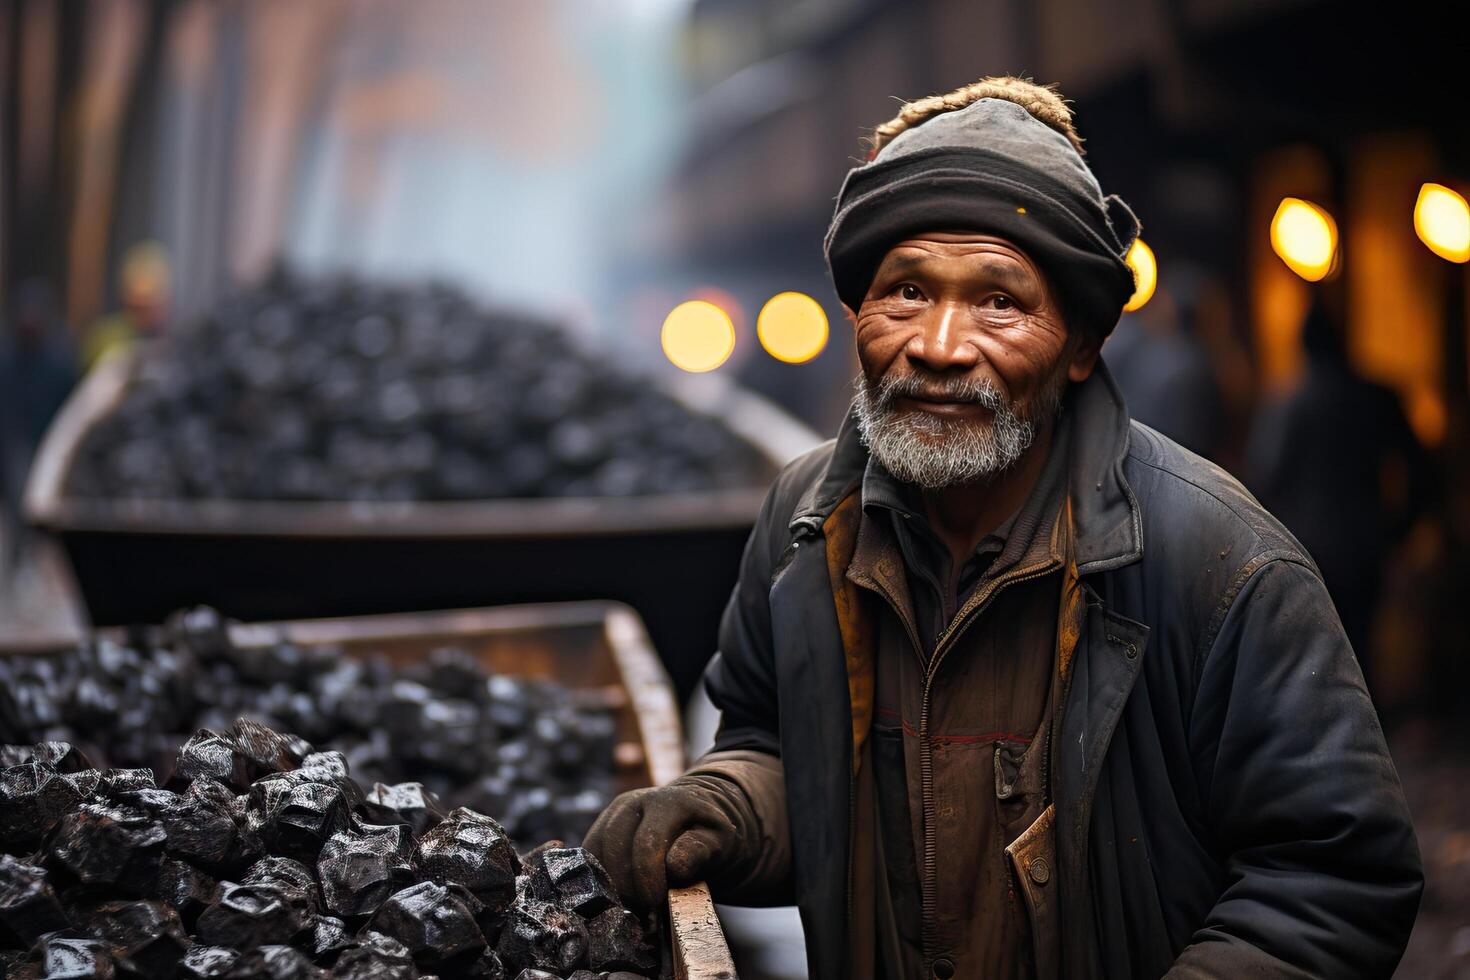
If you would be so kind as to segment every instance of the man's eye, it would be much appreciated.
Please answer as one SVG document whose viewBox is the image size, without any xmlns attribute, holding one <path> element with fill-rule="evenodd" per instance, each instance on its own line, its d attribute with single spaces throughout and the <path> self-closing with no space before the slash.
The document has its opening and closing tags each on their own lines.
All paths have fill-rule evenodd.
<svg viewBox="0 0 1470 980">
<path fill-rule="evenodd" d="M 993 309 L 1006 310 L 1014 308 L 1015 304 L 1011 298 L 1002 294 L 998 294 L 990 297 L 990 301 L 993 305 Z"/>
<path fill-rule="evenodd" d="M 899 287 L 898 293 L 902 299 L 909 301 L 915 301 L 921 299 L 923 294 L 916 285 L 909 283 L 905 283 Z"/>
</svg>

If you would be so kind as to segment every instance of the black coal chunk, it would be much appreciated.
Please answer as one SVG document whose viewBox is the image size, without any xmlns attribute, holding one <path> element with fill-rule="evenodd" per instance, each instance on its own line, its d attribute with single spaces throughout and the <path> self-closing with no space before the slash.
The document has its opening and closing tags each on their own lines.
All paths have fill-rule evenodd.
<svg viewBox="0 0 1470 980">
<path fill-rule="evenodd" d="M 187 928 L 192 928 L 203 909 L 216 902 L 220 893 L 219 885 L 216 879 L 186 862 L 165 856 L 160 865 L 150 895 L 176 911 Z"/>
<path fill-rule="evenodd" d="M 576 968 L 584 961 L 587 950 L 588 936 L 582 920 L 572 912 L 549 903 L 517 900 L 508 909 L 496 948 L 497 955 L 508 964 L 534 967 L 564 974 Z"/>
<path fill-rule="evenodd" d="M 389 869 L 407 883 L 410 879 L 417 880 L 417 866 L 415 857 L 417 842 L 410 828 L 403 824 L 373 824 L 354 819 L 353 829 L 359 836 L 371 838 L 383 838 L 379 845 L 387 849 Z"/>
<path fill-rule="evenodd" d="M 152 818 L 161 820 L 163 815 L 179 806 L 182 800 L 178 794 L 166 789 L 146 787 L 141 789 L 120 793 L 115 800 L 108 801 L 116 804 L 134 808 L 145 812 Z"/>
<path fill-rule="evenodd" d="M 220 901 L 201 913 L 197 925 L 197 935 L 206 943 L 243 949 L 288 943 L 308 925 L 308 914 L 277 884 L 259 884 L 225 883 L 222 887 Z"/>
<path fill-rule="evenodd" d="M 333 976 L 339 980 L 415 980 L 419 975 L 410 952 L 406 946 L 391 937 L 369 930 L 362 934 L 357 945 L 342 952 L 333 969 Z"/>
<path fill-rule="evenodd" d="M 304 759 L 312 750 L 311 746 L 298 738 L 279 733 L 267 726 L 246 718 L 242 718 L 235 721 L 230 730 L 229 737 L 237 749 L 248 761 L 254 778 L 269 774 L 293 770 L 299 767 Z"/>
<path fill-rule="evenodd" d="M 554 892 L 556 903 L 577 912 L 586 919 L 618 904 L 618 896 L 606 871 L 591 853 L 580 847 L 548 849 L 542 853 L 542 863 Z"/>
<path fill-rule="evenodd" d="M 237 828 L 231 812 L 210 801 L 186 796 L 175 806 L 160 815 L 168 835 L 167 850 L 172 854 L 196 864 L 216 868 L 226 864 L 237 848 Z"/>
<path fill-rule="evenodd" d="M 243 792 L 250 788 L 252 769 L 251 759 L 228 736 L 206 729 L 199 729 L 178 751 L 170 783 L 184 785 L 200 777 L 210 777 L 237 791 Z"/>
<path fill-rule="evenodd" d="M 366 817 L 377 824 L 400 823 L 410 826 L 416 837 L 420 837 L 445 818 L 446 812 L 439 798 L 418 782 L 405 782 L 391 785 L 376 783 L 367 795 L 363 810 Z"/>
<path fill-rule="evenodd" d="M 321 894 L 312 870 L 297 860 L 277 855 L 272 855 L 260 859 L 250 866 L 240 880 L 244 884 L 267 884 L 279 887 L 287 899 L 307 914 L 317 914 L 321 908 Z"/>
<path fill-rule="evenodd" d="M 154 901 L 107 902 L 82 913 L 83 926 L 92 936 L 106 943 L 112 956 L 125 971 L 144 977 L 166 978 L 174 976 L 190 944 L 178 915 L 166 905 Z"/>
<path fill-rule="evenodd" d="M 319 853 L 317 869 L 326 908 L 335 914 L 348 917 L 373 913 L 400 885 L 405 875 L 397 869 L 402 867 L 399 842 L 391 836 L 383 834 L 364 836 L 339 832 L 329 839 Z"/>
<path fill-rule="evenodd" d="M 78 789 L 52 767 L 43 763 L 32 762 L 10 767 L 0 773 L 0 845 L 18 852 L 34 850 L 42 840 L 81 799 Z"/>
<path fill-rule="evenodd" d="M 515 975 L 514 980 L 561 980 L 560 974 L 544 970 L 532 968 L 525 968 Z"/>
<path fill-rule="evenodd" d="M 31 746 L 31 761 L 48 765 L 62 773 L 74 773 L 94 768 L 87 756 L 77 747 L 66 741 L 54 740 L 37 743 Z"/>
<path fill-rule="evenodd" d="M 360 807 L 365 800 L 360 787 L 350 775 L 346 757 L 338 750 L 307 754 L 299 768 L 263 776 L 252 788 L 266 785 L 276 788 L 287 786 L 293 787 L 308 784 L 319 784 L 333 787 L 340 791 L 351 809 Z"/>
<path fill-rule="evenodd" d="M 46 870 L 8 855 L 0 854 L 0 946 L 28 947 L 43 934 L 65 928 L 69 923 L 50 881 Z"/>
<path fill-rule="evenodd" d="M 300 782 L 284 779 L 261 779 L 252 787 L 247 808 L 247 823 L 250 830 L 272 852 L 314 860 L 327 839 L 348 827 L 351 806 L 338 786 L 314 782 Z"/>
<path fill-rule="evenodd" d="M 511 973 L 495 952 L 487 948 L 465 969 L 464 974 L 467 980 L 510 980 Z"/>
<path fill-rule="evenodd" d="M 200 606 L 189 609 L 177 611 L 169 617 L 163 628 L 163 639 L 167 644 L 186 650 L 202 660 L 216 659 L 223 656 L 231 647 L 227 623 L 217 610 L 207 606 Z"/>
<path fill-rule="evenodd" d="M 31 948 L 23 964 L 13 975 L 19 980 L 58 980 L 74 978 L 78 980 L 110 980 L 117 974 L 114 962 L 105 943 L 96 939 L 74 938 L 55 933 L 43 937 Z"/>
<path fill-rule="evenodd" d="M 95 769 L 87 769 L 69 773 L 62 773 L 62 777 L 74 788 L 79 798 L 86 799 L 99 794 L 98 791 L 102 784 L 102 773 Z"/>
<path fill-rule="evenodd" d="M 197 944 L 190 948 L 179 965 L 179 977 L 185 980 L 211 980 L 228 976 L 231 968 L 240 956 L 239 951 L 228 947 Z"/>
<path fill-rule="evenodd" d="M 100 772 L 100 779 L 95 791 L 101 796 L 115 801 L 120 794 L 141 790 L 157 788 L 154 771 L 147 768 L 110 768 Z"/>
<path fill-rule="evenodd" d="M 329 963 L 334 960 L 340 952 L 354 944 L 343 921 L 332 916 L 320 915 L 313 918 L 311 937 L 307 945 L 317 963 Z"/>
<path fill-rule="evenodd" d="M 324 980 L 331 975 L 317 966 L 301 951 L 286 945 L 266 945 L 245 952 L 233 963 L 227 976 L 229 980 Z"/>
<path fill-rule="evenodd" d="M 124 894 L 145 895 L 153 883 L 162 857 L 166 834 L 164 826 L 141 809 L 120 805 L 90 803 L 82 805 L 62 819 L 51 841 L 49 857 L 86 885 L 111 885 Z"/>
<path fill-rule="evenodd" d="M 605 910 L 587 922 L 588 944 L 587 962 L 595 969 L 607 971 L 622 970 L 653 972 L 658 964 L 657 950 L 645 940 L 644 931 L 638 917 L 622 907 L 612 907 Z"/>
<path fill-rule="evenodd" d="M 416 856 L 421 874 L 438 883 L 457 883 L 468 889 L 494 914 L 506 908 L 515 897 L 516 878 L 520 871 L 520 862 L 505 830 L 494 819 L 465 808 L 457 808 L 419 840 Z"/>
<path fill-rule="evenodd" d="M 487 944 L 469 908 L 450 890 L 433 882 L 422 882 L 391 895 L 372 919 L 372 928 L 403 943 L 420 963 L 441 964 L 468 953 L 472 955 Z"/>
</svg>

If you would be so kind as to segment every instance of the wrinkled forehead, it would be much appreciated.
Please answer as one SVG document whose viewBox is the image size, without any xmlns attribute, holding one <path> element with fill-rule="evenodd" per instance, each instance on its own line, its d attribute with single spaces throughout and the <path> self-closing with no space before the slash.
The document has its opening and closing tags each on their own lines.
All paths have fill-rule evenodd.
<svg viewBox="0 0 1470 980">
<path fill-rule="evenodd" d="M 942 265 L 963 268 L 966 274 L 1000 279 L 1017 287 L 1047 288 L 1047 280 L 1039 266 L 1024 249 L 1005 237 L 987 233 L 951 230 L 942 230 L 911 235 L 891 245 L 878 265 L 877 275 L 885 276 L 905 272 L 917 272 Z"/>
</svg>

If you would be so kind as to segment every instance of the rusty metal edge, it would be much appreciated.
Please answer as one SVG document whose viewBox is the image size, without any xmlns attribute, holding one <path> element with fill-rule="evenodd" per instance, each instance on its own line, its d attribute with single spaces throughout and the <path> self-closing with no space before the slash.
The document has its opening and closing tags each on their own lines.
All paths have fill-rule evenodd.
<svg viewBox="0 0 1470 980">
<path fill-rule="evenodd" d="M 674 974 L 676 980 L 736 980 L 737 972 L 707 885 L 701 883 L 692 887 L 669 890 L 668 909 L 673 942 Z"/>
<path fill-rule="evenodd" d="M 632 608 L 621 603 L 603 603 L 605 636 L 634 707 L 653 785 L 664 785 L 684 772 L 686 764 L 680 715 L 670 681 L 638 615 Z"/>
<path fill-rule="evenodd" d="M 268 645 L 283 639 L 299 645 L 325 645 L 364 641 L 386 641 L 412 639 L 427 633 L 466 633 L 489 634 L 549 627 L 597 626 L 602 624 L 614 603 L 599 601 L 524 604 L 460 609 L 255 622 L 230 624 L 231 638 L 238 646 L 253 647 Z"/>
<path fill-rule="evenodd" d="M 23 512 L 32 523 L 49 524 L 57 520 L 63 501 L 64 480 L 86 432 L 116 407 L 132 379 L 136 361 L 136 350 L 116 351 L 103 358 L 85 377 L 63 404 L 56 417 L 48 427 L 38 448 L 23 491 Z"/>
<path fill-rule="evenodd" d="M 606 634 L 635 708 L 654 785 L 663 785 L 682 774 L 686 767 L 681 720 L 667 677 L 635 610 L 618 603 L 610 603 L 605 620 Z M 675 980 L 736 980 L 737 972 L 707 885 L 702 882 L 691 887 L 669 889 L 668 910 Z"/>
</svg>

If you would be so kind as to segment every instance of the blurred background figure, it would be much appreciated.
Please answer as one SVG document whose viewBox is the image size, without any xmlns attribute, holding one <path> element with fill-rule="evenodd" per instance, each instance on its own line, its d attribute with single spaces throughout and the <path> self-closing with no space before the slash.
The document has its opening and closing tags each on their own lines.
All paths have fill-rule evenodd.
<svg viewBox="0 0 1470 980">
<path fill-rule="evenodd" d="M 66 329 L 58 314 L 55 295 L 49 284 L 40 280 L 29 280 L 18 287 L 13 301 L 12 328 L 0 366 L 0 391 L 5 391 L 8 400 L 6 418 L 18 436 L 23 452 L 29 454 L 39 443 L 48 425 L 61 406 L 76 380 L 74 360 L 67 344 Z"/>
<path fill-rule="evenodd" d="M 66 331 L 57 312 L 55 295 L 47 282 L 32 279 L 18 285 L 13 298 L 9 333 L 0 342 L 0 485 L 4 498 L 4 514 L 0 528 L 18 528 L 18 502 L 29 464 L 47 428 L 77 380 L 74 361 L 66 344 Z M 0 534 L 10 554 L 18 547 L 19 533 Z"/>
<path fill-rule="evenodd" d="M 1428 457 L 1408 423 L 1396 392 L 1365 379 L 1349 362 L 1344 330 L 1319 296 L 1313 302 L 1301 330 L 1307 369 L 1296 386 L 1264 403 L 1254 424 L 1247 449 L 1245 482 L 1267 508 L 1288 526 L 1318 563 L 1366 676 L 1371 674 L 1371 630 L 1386 560 L 1416 519 L 1427 510 L 1433 485 Z"/>
<path fill-rule="evenodd" d="M 124 253 L 118 278 L 119 309 L 94 320 L 82 338 L 81 355 L 83 370 L 91 370 L 104 356 L 125 351 L 141 340 L 161 335 L 165 329 L 169 308 L 170 286 L 170 262 L 166 251 L 158 242 L 147 241 L 134 244 Z"/>
<path fill-rule="evenodd" d="M 1180 269 L 1143 309 L 1124 316 L 1104 347 L 1104 357 L 1125 398 L 1132 416 L 1201 455 L 1219 462 L 1226 435 L 1225 403 L 1208 354 L 1198 339 L 1196 324 L 1197 276 Z"/>
</svg>

